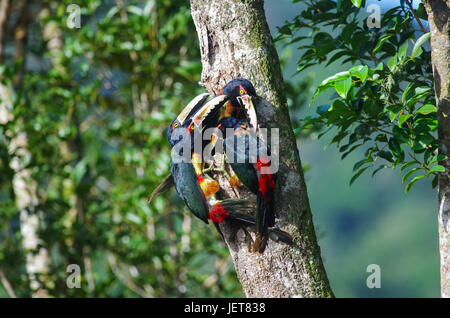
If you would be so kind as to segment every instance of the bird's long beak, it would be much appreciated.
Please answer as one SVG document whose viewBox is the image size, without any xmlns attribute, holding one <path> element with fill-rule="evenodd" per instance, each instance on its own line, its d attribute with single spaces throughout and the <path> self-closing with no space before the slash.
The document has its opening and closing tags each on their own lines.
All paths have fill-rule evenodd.
<svg viewBox="0 0 450 318">
<path fill-rule="evenodd" d="M 197 96 L 186 106 L 178 116 L 177 119 L 181 126 L 184 125 L 185 121 L 191 118 L 204 104 L 209 95 L 208 93 L 204 93 Z"/>
<path fill-rule="evenodd" d="M 255 131 L 257 128 L 257 117 L 256 112 L 251 96 L 247 95 L 243 95 L 237 97 L 238 102 L 245 108 L 247 118 L 250 128 L 254 129 Z"/>
<path fill-rule="evenodd" d="M 218 95 L 212 99 L 202 107 L 193 115 L 192 120 L 192 121 L 196 127 L 196 128 L 200 127 L 204 120 L 210 115 L 216 114 L 221 108 L 224 104 L 229 98 L 227 95 Z"/>
</svg>

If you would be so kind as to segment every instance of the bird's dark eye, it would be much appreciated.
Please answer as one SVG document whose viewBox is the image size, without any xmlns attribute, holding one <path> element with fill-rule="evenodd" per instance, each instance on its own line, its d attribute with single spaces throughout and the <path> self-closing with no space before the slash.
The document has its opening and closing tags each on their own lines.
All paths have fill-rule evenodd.
<svg viewBox="0 0 450 318">
<path fill-rule="evenodd" d="M 242 88 L 240 91 L 240 95 L 243 95 L 244 94 L 244 90 Z"/>
</svg>

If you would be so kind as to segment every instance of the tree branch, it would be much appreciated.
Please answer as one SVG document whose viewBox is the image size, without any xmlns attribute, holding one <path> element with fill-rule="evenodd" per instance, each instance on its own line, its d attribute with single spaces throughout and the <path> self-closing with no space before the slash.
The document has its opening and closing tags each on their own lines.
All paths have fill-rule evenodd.
<svg viewBox="0 0 450 318">
<path fill-rule="evenodd" d="M 423 32 L 423 33 L 427 33 L 427 32 L 419 18 L 417 16 L 410 0 L 406 0 L 406 2 L 408 5 L 410 10 L 418 23 L 420 27 Z"/>
<path fill-rule="evenodd" d="M 12 286 L 5 275 L 2 269 L 0 267 L 0 279 L 4 287 L 8 294 L 11 298 L 17 298 L 17 295 L 16 295 Z"/>
<path fill-rule="evenodd" d="M 3 62 L 4 47 L 5 43 L 6 33 L 6 23 L 9 15 L 10 1 L 8 0 L 1 0 L 0 5 L 0 64 L 4 63 Z"/>
</svg>

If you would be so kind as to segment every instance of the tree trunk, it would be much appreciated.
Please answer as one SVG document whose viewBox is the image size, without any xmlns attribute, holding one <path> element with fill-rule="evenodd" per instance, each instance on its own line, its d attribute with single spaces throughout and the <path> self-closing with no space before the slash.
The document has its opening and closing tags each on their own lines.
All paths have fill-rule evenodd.
<svg viewBox="0 0 450 318">
<path fill-rule="evenodd" d="M 31 293 L 32 297 L 44 297 L 48 295 L 47 291 L 38 276 L 47 274 L 50 261 L 50 257 L 46 248 L 40 246 L 42 242 L 38 234 L 40 226 L 40 217 L 43 211 L 38 211 L 37 182 L 32 179 L 32 170 L 24 166 L 23 159 L 31 155 L 28 149 L 28 137 L 26 131 L 21 131 L 14 137 L 8 147 L 8 151 L 14 155 L 9 165 L 15 172 L 12 182 L 17 206 L 20 211 L 20 219 L 23 247 L 26 254 L 26 268 L 30 284 Z M 16 3 L 17 23 L 14 32 L 14 52 L 13 61 L 20 64 L 12 83 L 0 83 L 0 123 L 5 124 L 14 119 L 12 111 L 14 94 L 20 94 L 23 74 L 25 70 L 26 44 L 29 16 L 29 9 L 25 0 Z M 0 61 L 4 61 L 4 47 L 6 43 L 6 22 L 7 12 L 1 12 L 0 17 Z M 9 1 L 1 1 L 0 8 L 8 10 L 10 6 Z M 2 281 L 7 282 L 6 273 L 1 272 Z M 12 297 L 16 296 L 11 289 L 8 293 Z"/>
<path fill-rule="evenodd" d="M 252 81 L 260 98 L 255 103 L 260 127 L 271 128 L 279 128 L 279 167 L 277 179 L 276 210 L 278 214 L 276 222 L 277 227 L 291 234 L 295 242 L 295 247 L 270 241 L 263 255 L 250 252 L 240 230 L 236 236 L 229 225 L 220 225 L 234 262 L 238 277 L 247 296 L 252 297 L 333 297 L 322 261 L 316 237 L 300 160 L 288 112 L 282 75 L 278 58 L 265 17 L 263 0 L 191 0 L 191 12 L 198 33 L 203 67 L 201 83 L 211 94 L 217 94 L 224 85 L 233 78 L 244 77 Z M 234 191 L 219 180 L 225 191 L 227 197 L 245 197 L 245 190 Z"/>
<path fill-rule="evenodd" d="M 448 149 L 450 149 L 450 73 L 449 69 L 450 59 L 450 40 L 449 36 L 450 28 L 449 22 L 450 0 L 429 0 L 424 2 L 425 7 L 427 12 L 431 35 L 431 53 L 434 81 L 434 87 L 438 112 L 438 130 L 439 150 L 440 154 L 449 156 Z M 441 273 L 441 296 L 446 298 L 450 297 L 450 239 L 449 235 L 450 229 L 449 223 L 450 205 L 450 179 L 449 174 L 450 164 L 450 160 L 446 159 L 439 163 L 446 168 L 444 172 L 439 174 L 439 211 L 438 218 Z"/>
<path fill-rule="evenodd" d="M 9 15 L 10 1 L 11 0 L 1 0 L 0 3 L 0 64 L 4 63 L 3 62 L 3 55 L 5 42 L 6 34 L 6 23 Z"/>
</svg>

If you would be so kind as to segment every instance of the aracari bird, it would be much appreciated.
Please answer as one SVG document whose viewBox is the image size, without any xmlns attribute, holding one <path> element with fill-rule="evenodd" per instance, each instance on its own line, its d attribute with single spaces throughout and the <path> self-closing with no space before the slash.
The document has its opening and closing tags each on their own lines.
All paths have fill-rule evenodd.
<svg viewBox="0 0 450 318">
<path fill-rule="evenodd" d="M 193 162 L 171 162 L 171 176 L 177 192 L 194 215 L 206 223 L 210 220 L 214 223 L 220 234 L 222 234 L 217 224 L 221 222 L 225 219 L 235 222 L 242 226 L 254 226 L 255 222 L 252 216 L 241 212 L 249 210 L 251 206 L 247 200 L 228 199 L 220 201 L 214 199 L 210 201 L 212 209 L 208 209 L 207 199 L 213 196 L 220 189 L 217 181 L 206 178 L 202 172 L 202 163 L 198 161 L 200 154 L 194 152 L 194 130 L 195 126 L 191 125 L 193 116 L 204 108 L 219 107 L 228 99 L 226 96 L 217 96 L 204 105 L 209 94 L 202 94 L 193 99 L 183 110 L 177 118 L 172 121 L 168 130 L 168 140 L 173 149 L 181 142 L 187 142 L 189 137 L 191 140 L 186 148 L 180 148 L 179 155 L 182 156 L 184 150 L 188 150 L 191 154 L 186 154 Z M 206 116 L 205 121 L 206 123 L 210 121 L 210 117 Z M 176 128 L 180 130 L 174 134 Z"/>
<path fill-rule="evenodd" d="M 274 200 L 276 181 L 276 174 L 270 171 L 270 167 L 269 158 L 266 154 L 268 150 L 267 146 L 259 140 L 256 136 L 257 123 L 256 114 L 251 97 L 257 96 L 255 90 L 250 80 L 239 78 L 231 81 L 222 89 L 221 94 L 230 97 L 222 104 L 216 104 L 216 106 L 221 108 L 217 121 L 219 125 L 217 126 L 222 132 L 226 132 L 227 128 L 233 128 L 233 136 L 225 136 L 224 143 L 228 160 L 238 179 L 251 191 L 257 195 L 256 224 L 256 229 L 257 235 L 253 247 L 253 251 L 262 253 L 266 246 L 269 235 L 269 228 L 274 226 L 275 222 Z M 194 122 L 202 122 L 203 118 L 200 114 L 217 114 L 217 109 L 205 109 L 200 113 L 194 114 Z M 255 145 L 255 155 L 251 155 L 250 144 Z M 214 107 L 211 103 L 209 106 Z"/>
</svg>

